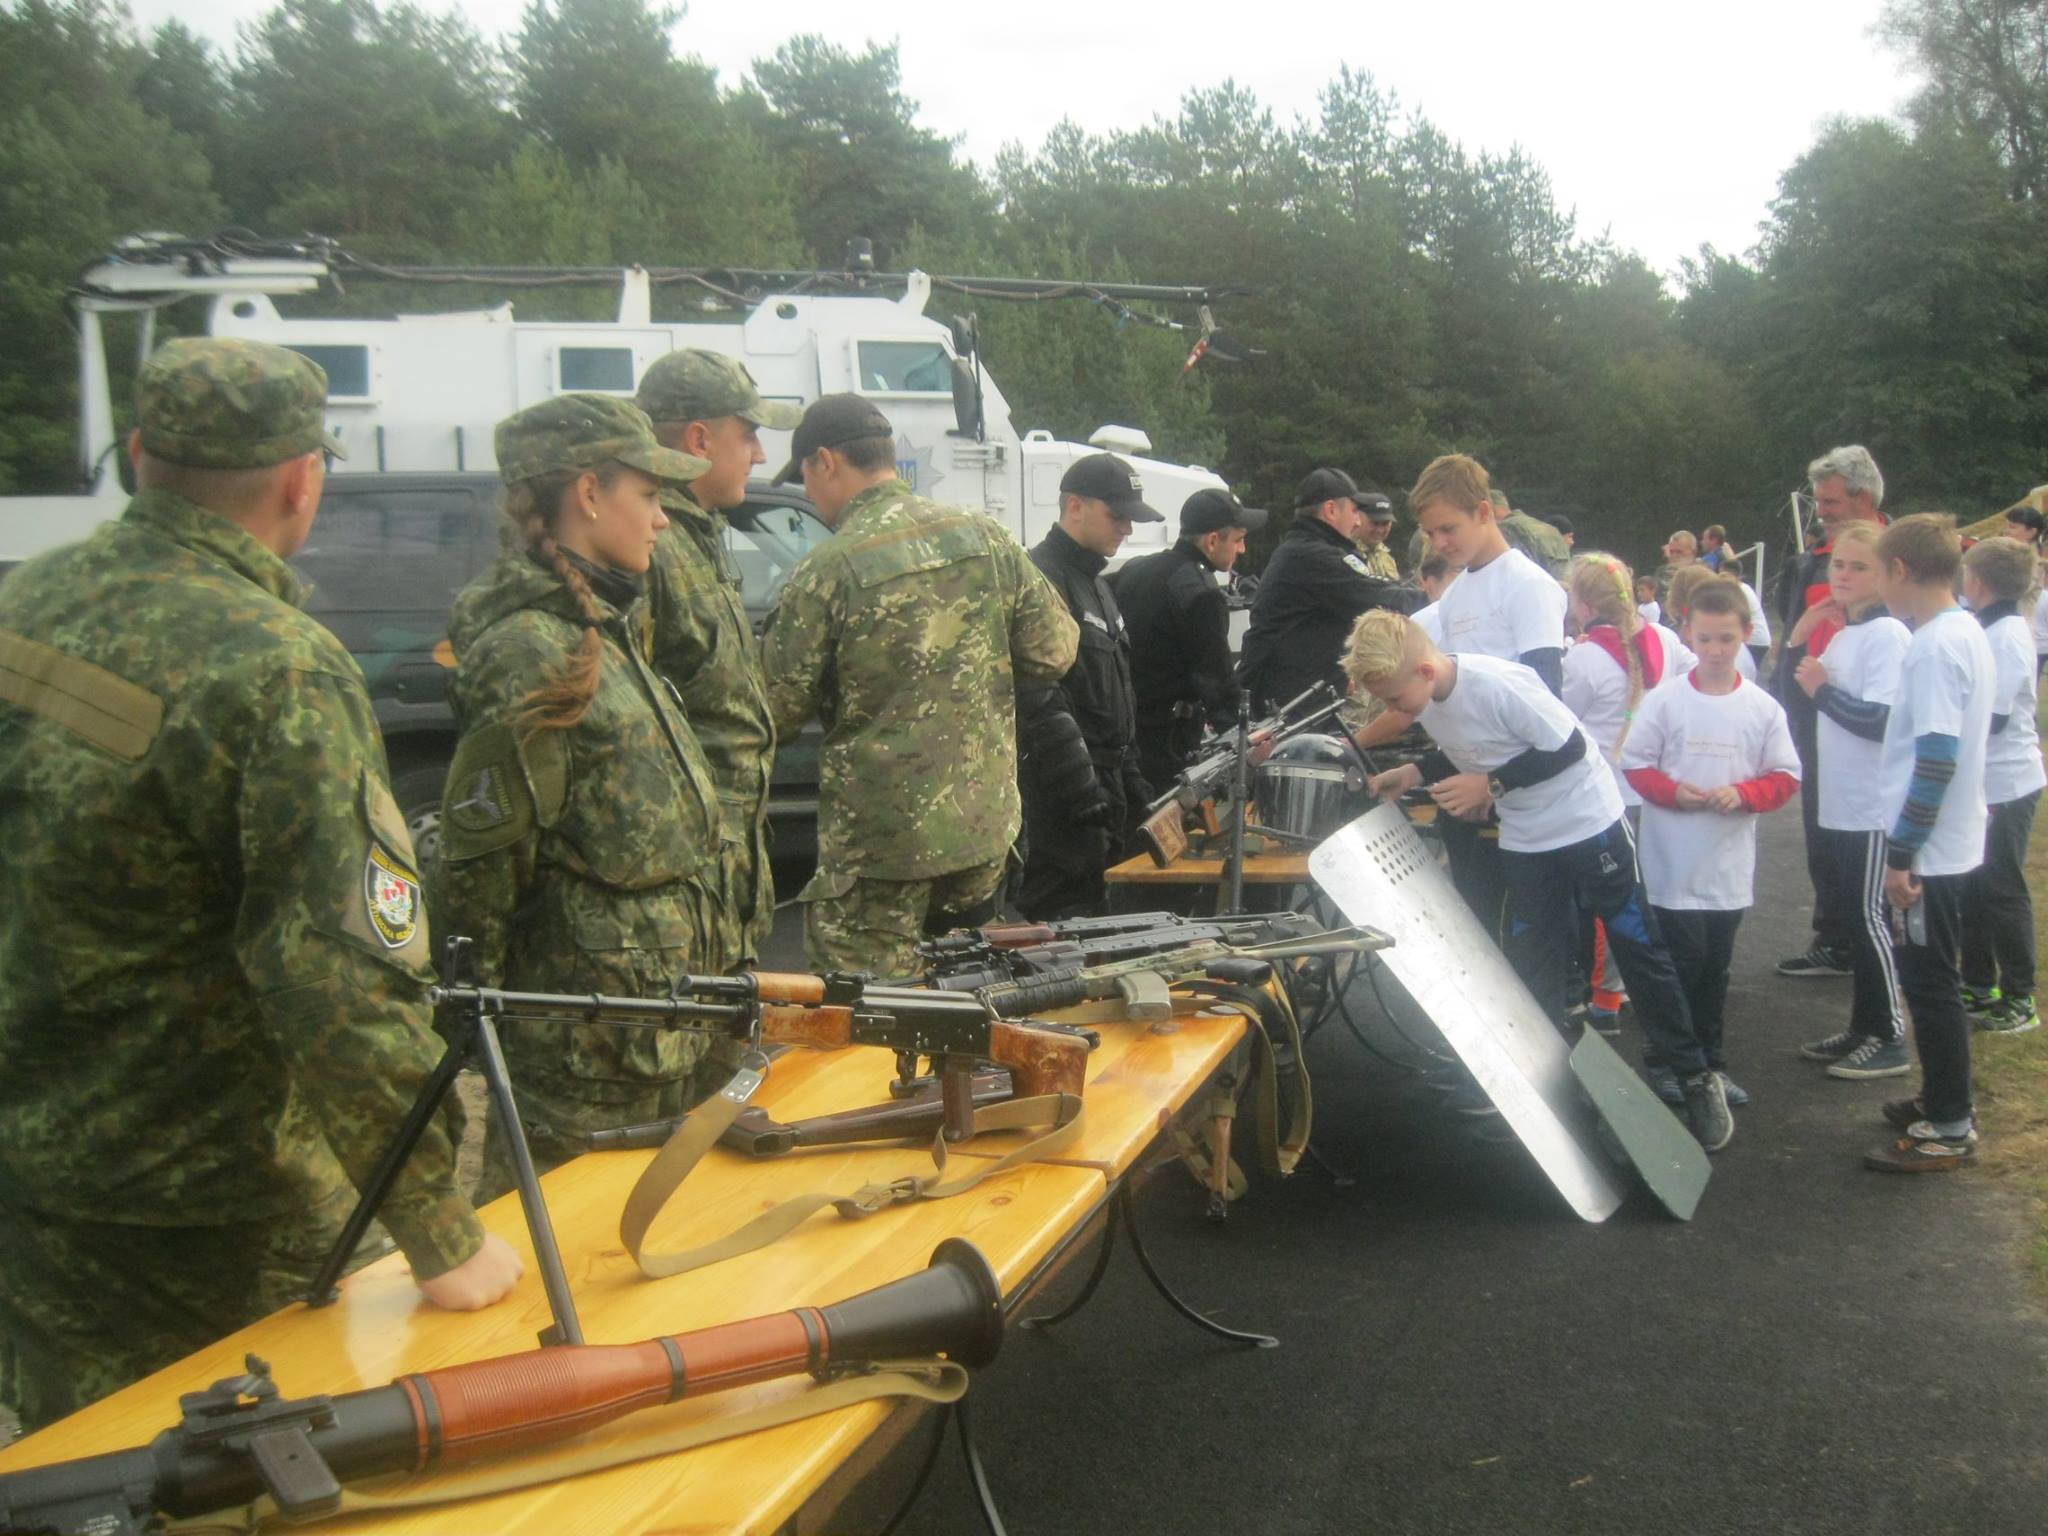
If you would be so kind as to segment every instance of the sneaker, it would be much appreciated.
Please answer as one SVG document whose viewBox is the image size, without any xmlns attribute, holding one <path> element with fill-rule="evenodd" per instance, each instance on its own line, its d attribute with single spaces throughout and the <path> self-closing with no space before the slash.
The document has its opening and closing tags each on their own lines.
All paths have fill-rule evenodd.
<svg viewBox="0 0 2048 1536">
<path fill-rule="evenodd" d="M 1876 1171 L 1909 1172 L 1946 1171 L 1974 1161 L 1979 1138 L 1973 1128 L 1957 1138 L 1938 1135 L 1931 1123 L 1922 1120 L 1908 1127 L 1905 1134 L 1865 1153 L 1864 1166 Z"/>
<path fill-rule="evenodd" d="M 1998 1000 L 1987 1010 L 1972 1017 L 1976 1027 L 1989 1033 L 2016 1034 L 2039 1028 L 2040 1020 L 2033 1000 L 2030 996 Z"/>
<path fill-rule="evenodd" d="M 1868 1037 L 1851 1052 L 1829 1065 L 1825 1070 L 1830 1076 L 1850 1080 L 1862 1080 L 1907 1075 L 1911 1069 L 1910 1057 L 1904 1041 L 1883 1041 Z"/>
<path fill-rule="evenodd" d="M 1711 1153 L 1721 1150 L 1731 1141 L 1735 1128 L 1720 1077 L 1714 1071 L 1705 1071 L 1685 1080 L 1683 1091 L 1691 1130 L 1703 1148 Z"/>
<path fill-rule="evenodd" d="M 1852 975 L 1851 957 L 1847 953 L 1815 942 L 1805 954 L 1780 961 L 1775 968 L 1778 974 L 1790 977 L 1844 977 Z"/>
<path fill-rule="evenodd" d="M 1659 1065 L 1646 1066 L 1647 1083 L 1658 1098 L 1669 1105 L 1682 1106 L 1686 1103 L 1685 1093 L 1673 1069 Z"/>
<path fill-rule="evenodd" d="M 1608 1010 L 1595 1005 L 1588 1008 L 1587 1020 L 1593 1029 L 1604 1036 L 1618 1038 L 1621 1033 L 1621 1027 L 1619 1009 Z"/>
<path fill-rule="evenodd" d="M 1750 1095 L 1725 1072 L 1717 1069 L 1727 1103 L 1732 1107 L 1742 1107 L 1750 1104 Z"/>
<path fill-rule="evenodd" d="M 1917 1122 L 1925 1121 L 1926 1114 L 1923 1101 L 1918 1097 L 1886 1101 L 1881 1110 L 1883 1119 L 1894 1129 L 1904 1132 Z"/>
<path fill-rule="evenodd" d="M 1856 1050 L 1866 1041 L 1873 1038 L 1845 1029 L 1824 1039 L 1802 1045 L 1798 1050 L 1801 1056 L 1809 1060 L 1832 1063 L 1845 1058 Z"/>
<path fill-rule="evenodd" d="M 1974 989 L 1966 985 L 1961 990 L 1962 1001 L 1965 1010 L 1974 1020 L 1993 1011 L 2002 998 L 1999 988 Z"/>
</svg>

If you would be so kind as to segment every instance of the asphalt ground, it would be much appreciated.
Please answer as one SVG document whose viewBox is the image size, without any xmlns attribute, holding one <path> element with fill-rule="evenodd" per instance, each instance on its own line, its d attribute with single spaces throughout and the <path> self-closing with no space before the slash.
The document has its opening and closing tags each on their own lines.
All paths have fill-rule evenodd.
<svg viewBox="0 0 2048 1536">
<path fill-rule="evenodd" d="M 1311 1165 L 1286 1182 L 1260 1177 L 1222 1225 L 1206 1221 L 1200 1194 L 1177 1165 L 1158 1169 L 1137 1200 L 1148 1250 L 1189 1302 L 1221 1322 L 1279 1335 L 1278 1350 L 1250 1350 L 1213 1339 L 1170 1312 L 1123 1246 L 1087 1309 L 1047 1333 L 1012 1329 L 1001 1357 L 974 1385 L 974 1414 L 993 1492 L 1013 1536 L 1245 1531 L 1268 1533 L 1897 1533 L 2035 1536 L 2048 1529 L 2048 1319 L 2023 1275 L 2018 1210 L 1974 1171 L 1909 1177 L 1866 1172 L 1859 1155 L 1883 1136 L 1878 1104 L 1912 1090 L 1915 1079 L 1842 1083 L 1796 1056 L 1796 1045 L 1846 1021 L 1848 982 L 1778 979 L 1771 966 L 1808 942 L 1808 905 L 1796 807 L 1766 821 L 1757 883 L 1764 899 L 1743 926 L 1729 1005 L 1731 1069 L 1754 1096 L 1691 1224 L 1672 1222 L 1640 1191 L 1605 1225 L 1578 1222 L 1519 1146 L 1483 1143 L 1439 1099 L 1335 1027 L 1311 1041 L 1320 1154 L 1357 1182 L 1342 1188 Z M 903 1532 L 979 1530 L 959 1457 L 950 1446 Z M 872 1531 L 907 1483 L 922 1432 L 830 1529 Z M 1364 993 L 1353 1000 L 1369 1039 L 1393 1057 L 1416 1058 Z M 1049 1307 L 1073 1292 L 1087 1269 L 1086 1253 L 1050 1286 Z"/>
</svg>

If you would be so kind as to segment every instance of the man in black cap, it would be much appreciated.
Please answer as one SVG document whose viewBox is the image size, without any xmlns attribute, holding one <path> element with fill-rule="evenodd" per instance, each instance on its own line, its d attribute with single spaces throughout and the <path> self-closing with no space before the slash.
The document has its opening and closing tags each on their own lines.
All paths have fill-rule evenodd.
<svg viewBox="0 0 2048 1536">
<path fill-rule="evenodd" d="M 1145 504 L 1140 476 L 1126 461 L 1106 452 L 1077 459 L 1061 479 L 1059 521 L 1029 555 L 1081 627 L 1077 661 L 1057 684 L 1019 690 L 1018 733 L 1027 853 L 1015 904 L 1031 920 L 1050 920 L 1102 910 L 1105 892 L 1103 873 L 1150 796 L 1135 759 L 1136 726 L 1129 643 L 1125 623 L 1103 572 L 1136 523 L 1164 521 L 1163 515 Z"/>
<path fill-rule="evenodd" d="M 1379 493 L 1361 489 L 1342 469 L 1318 468 L 1304 478 L 1296 493 L 1294 523 L 1262 574 L 1243 648 L 1242 679 L 1257 708 L 1284 704 L 1321 680 L 1343 693 L 1346 686 L 1339 659 L 1356 618 L 1366 610 L 1385 607 L 1405 614 L 1422 605 L 1421 592 L 1374 575 L 1353 544 L 1363 516 L 1359 500 Z"/>
<path fill-rule="evenodd" d="M 1370 576 L 1387 581 L 1399 581 L 1400 572 L 1389 542 L 1395 519 L 1391 501 L 1382 493 L 1361 489 L 1357 499 L 1361 516 L 1353 542 Z"/>
<path fill-rule="evenodd" d="M 1235 723 L 1239 691 L 1229 647 L 1227 602 L 1215 576 L 1229 573 L 1244 549 L 1247 533 L 1265 526 L 1268 513 L 1244 507 L 1225 489 L 1205 489 L 1190 495 L 1181 508 L 1178 541 L 1169 549 L 1133 560 L 1117 574 L 1113 589 L 1124 614 L 1130 642 L 1140 771 L 1155 790 L 1172 780 L 1193 757 L 1205 720 L 1221 731 Z"/>
</svg>

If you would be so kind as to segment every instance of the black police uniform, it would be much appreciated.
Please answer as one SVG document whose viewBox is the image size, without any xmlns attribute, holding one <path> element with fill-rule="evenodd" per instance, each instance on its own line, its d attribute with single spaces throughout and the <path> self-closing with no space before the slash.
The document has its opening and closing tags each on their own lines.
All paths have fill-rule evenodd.
<svg viewBox="0 0 2048 1536">
<path fill-rule="evenodd" d="M 1155 791 L 1170 783 L 1192 759 L 1206 723 L 1224 731 L 1235 722 L 1240 691 L 1229 650 L 1227 601 L 1195 539 L 1183 536 L 1172 548 L 1131 561 L 1118 574 L 1113 585 L 1129 634 L 1139 767 Z"/>
<path fill-rule="evenodd" d="M 1028 554 L 1078 621 L 1080 638 L 1076 663 L 1056 686 L 1020 691 L 1018 727 L 1027 855 L 1015 904 L 1031 920 L 1051 920 L 1102 909 L 1105 891 L 1103 872 L 1150 797 L 1134 753 L 1135 717 L 1128 636 L 1117 602 L 1102 574 L 1107 559 L 1080 546 L 1058 525 Z"/>
<path fill-rule="evenodd" d="M 1340 694 L 1347 689 L 1340 659 L 1357 616 L 1373 608 L 1387 608 L 1403 613 L 1415 611 L 1424 599 L 1418 590 L 1370 575 L 1352 543 L 1304 507 L 1261 575 L 1243 648 L 1242 680 L 1258 709 L 1284 704 L 1319 682 L 1329 682 Z"/>
</svg>

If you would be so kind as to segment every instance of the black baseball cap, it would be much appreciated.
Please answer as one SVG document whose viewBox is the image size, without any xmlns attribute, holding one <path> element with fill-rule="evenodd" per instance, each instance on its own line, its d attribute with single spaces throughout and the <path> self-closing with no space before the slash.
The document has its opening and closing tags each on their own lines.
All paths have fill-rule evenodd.
<svg viewBox="0 0 2048 1536">
<path fill-rule="evenodd" d="M 1395 519 L 1395 514 L 1390 500 L 1384 493 L 1369 489 L 1361 489 L 1355 498 L 1356 503 L 1363 514 L 1370 520 L 1377 523 L 1392 523 Z"/>
<path fill-rule="evenodd" d="M 1181 534 L 1198 536 L 1233 527 L 1254 531 L 1264 526 L 1270 517 L 1266 510 L 1245 507 L 1227 491 L 1208 487 L 1190 495 L 1180 509 L 1179 527 Z"/>
<path fill-rule="evenodd" d="M 1133 522 L 1164 522 L 1164 515 L 1143 502 L 1142 479 L 1129 463 L 1116 455 L 1104 452 L 1085 456 L 1073 462 L 1065 472 L 1059 486 L 1061 496 L 1072 494 L 1104 502 L 1116 513 Z"/>
<path fill-rule="evenodd" d="M 894 429 L 884 414 L 869 400 L 852 392 L 824 396 L 809 405 L 791 437 L 791 458 L 774 478 L 774 484 L 798 480 L 803 462 L 822 448 L 841 448 L 853 442 L 877 438 L 894 438 Z"/>
<path fill-rule="evenodd" d="M 1548 523 L 1557 532 L 1564 535 L 1575 535 L 1575 527 L 1570 517 L 1562 513 L 1542 514 L 1542 521 Z"/>
<path fill-rule="evenodd" d="M 1296 509 L 1316 507 L 1333 500 L 1350 500 L 1363 506 L 1363 492 L 1347 473 L 1340 469 L 1324 467 L 1312 470 L 1301 482 L 1295 494 L 1294 505 Z"/>
</svg>

